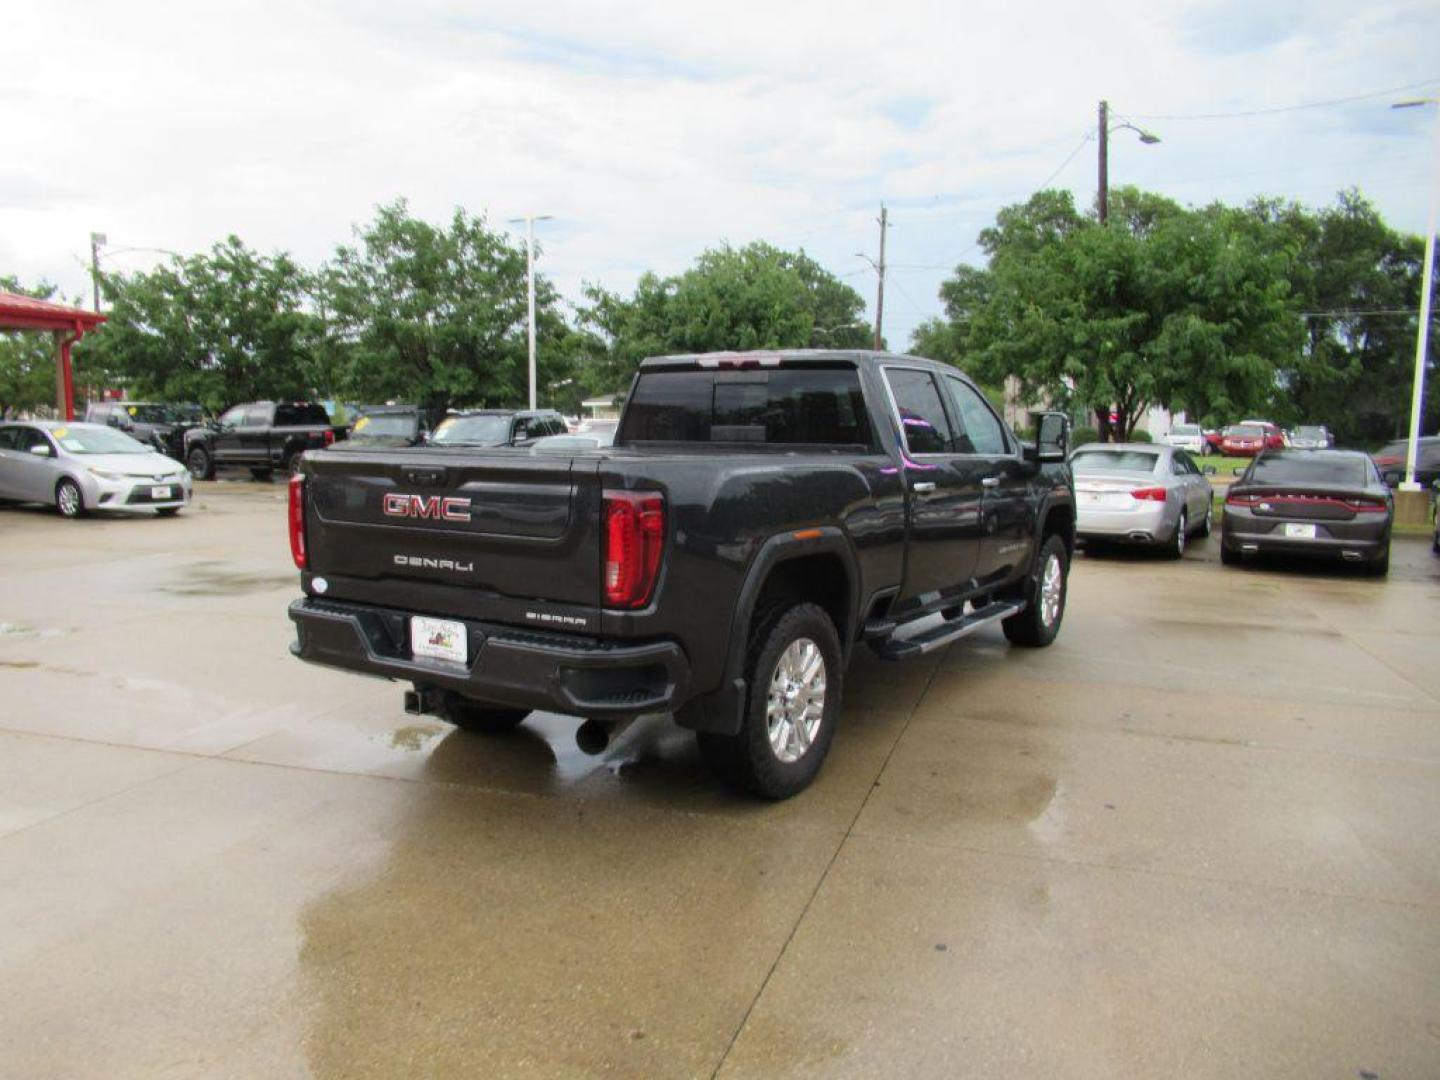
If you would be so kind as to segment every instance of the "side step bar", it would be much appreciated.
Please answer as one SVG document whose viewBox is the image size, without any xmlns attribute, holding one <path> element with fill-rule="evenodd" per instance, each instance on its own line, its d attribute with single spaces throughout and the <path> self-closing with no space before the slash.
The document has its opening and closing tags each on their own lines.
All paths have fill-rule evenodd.
<svg viewBox="0 0 1440 1080">
<path fill-rule="evenodd" d="M 873 642 L 872 646 L 880 657 L 887 660 L 903 660 L 926 654 L 964 637 L 985 626 L 1016 614 L 1026 608 L 1023 600 L 993 601 L 981 608 L 909 637 L 892 637 L 882 642 Z"/>
</svg>

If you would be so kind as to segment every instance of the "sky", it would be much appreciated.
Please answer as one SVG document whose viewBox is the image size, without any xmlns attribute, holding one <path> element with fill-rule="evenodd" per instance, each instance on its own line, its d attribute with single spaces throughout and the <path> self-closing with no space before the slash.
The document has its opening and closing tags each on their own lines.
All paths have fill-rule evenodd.
<svg viewBox="0 0 1440 1080">
<path fill-rule="evenodd" d="M 809 253 L 874 304 L 879 203 L 889 206 L 884 334 L 892 347 L 905 347 L 916 324 L 942 312 L 936 289 L 958 262 L 981 262 L 975 238 L 1000 209 L 1044 186 L 1068 188 L 1085 207 L 1095 200 L 1097 102 L 1162 139 L 1148 146 L 1125 128 L 1111 134 L 1110 177 L 1194 205 L 1276 194 L 1316 207 L 1357 186 L 1394 227 L 1421 234 L 1434 177 L 1436 108 L 1392 111 L 1391 102 L 1440 92 L 1440 5 L 1431 2 L 1244 0 L 1002 3 L 692 0 L 678 2 L 370 0 L 45 2 L 8 7 L 0 34 L 0 274 L 57 284 L 68 298 L 88 296 L 89 233 L 105 233 L 108 269 L 145 270 L 167 251 L 198 252 L 233 232 L 251 246 L 318 265 L 382 204 L 404 196 L 415 214 L 440 222 L 459 205 L 504 229 L 512 218 L 538 214 L 539 269 L 573 302 L 587 281 L 627 294 L 641 272 L 680 273 L 707 247 L 760 240 Z"/>
</svg>

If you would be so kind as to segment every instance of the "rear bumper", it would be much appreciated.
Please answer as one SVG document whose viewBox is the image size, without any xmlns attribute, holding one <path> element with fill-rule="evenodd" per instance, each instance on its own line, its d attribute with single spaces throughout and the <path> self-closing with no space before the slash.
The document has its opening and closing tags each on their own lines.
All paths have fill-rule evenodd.
<svg viewBox="0 0 1440 1080">
<path fill-rule="evenodd" d="M 1221 543 L 1233 552 L 1264 554 L 1304 555 L 1325 558 L 1364 560 L 1380 557 L 1389 548 L 1391 529 L 1388 515 L 1379 521 L 1315 521 L 1316 534 L 1315 538 L 1291 538 L 1284 535 L 1284 522 L 1269 518 L 1258 518 L 1246 510 L 1227 507 L 1221 529 Z"/>
<path fill-rule="evenodd" d="M 1083 540 L 1093 539 L 1111 542 L 1164 543 L 1172 539 L 1178 520 L 1178 509 L 1173 511 L 1168 503 L 1137 501 L 1130 507 L 1118 509 L 1078 506 L 1076 517 L 1076 536 Z"/>
<path fill-rule="evenodd" d="M 417 686 L 448 690 L 479 701 L 598 718 L 626 716 L 641 712 L 675 711 L 685 699 L 690 677 L 688 660 L 679 645 L 671 640 L 621 644 L 465 620 L 470 653 L 466 665 L 410 657 L 408 611 L 305 597 L 292 603 L 288 612 L 298 631 L 291 653 L 306 661 L 378 677 L 410 681 Z"/>
</svg>

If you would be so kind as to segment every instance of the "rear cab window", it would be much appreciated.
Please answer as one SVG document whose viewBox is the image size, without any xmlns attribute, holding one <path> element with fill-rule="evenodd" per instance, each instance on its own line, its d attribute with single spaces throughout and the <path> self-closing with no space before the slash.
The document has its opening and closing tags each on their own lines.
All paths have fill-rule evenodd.
<svg viewBox="0 0 1440 1080">
<path fill-rule="evenodd" d="M 616 439 L 617 445 L 669 443 L 696 443 L 758 445 L 872 446 L 872 436 L 857 370 L 848 366 L 827 367 L 808 366 L 767 370 L 721 370 L 641 371 Z"/>
<path fill-rule="evenodd" d="M 322 405 L 310 403 L 295 403 L 275 405 L 275 427 L 294 426 L 330 426 L 330 417 Z"/>
</svg>

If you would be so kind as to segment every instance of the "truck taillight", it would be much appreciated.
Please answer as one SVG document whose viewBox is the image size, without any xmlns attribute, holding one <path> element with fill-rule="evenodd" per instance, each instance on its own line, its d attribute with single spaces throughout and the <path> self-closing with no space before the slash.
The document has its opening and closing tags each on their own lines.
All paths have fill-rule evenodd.
<svg viewBox="0 0 1440 1080">
<path fill-rule="evenodd" d="M 644 607 L 649 601 L 658 574 L 666 533 L 664 497 L 658 493 L 605 490 L 603 494 L 604 516 L 604 594 L 606 607 L 633 609 Z"/>
<path fill-rule="evenodd" d="M 336 436 L 334 430 L 327 428 L 323 433 L 323 440 L 324 446 L 328 447 L 334 444 Z"/>
<path fill-rule="evenodd" d="M 288 528 L 292 558 L 296 567 L 302 570 L 307 569 L 307 558 L 304 511 L 304 492 L 305 476 L 298 473 L 290 478 L 288 492 Z"/>
</svg>

